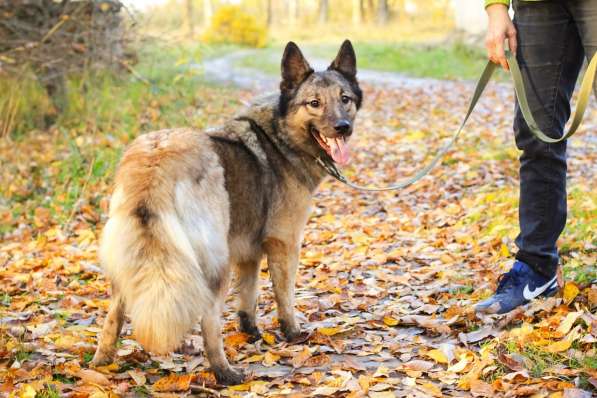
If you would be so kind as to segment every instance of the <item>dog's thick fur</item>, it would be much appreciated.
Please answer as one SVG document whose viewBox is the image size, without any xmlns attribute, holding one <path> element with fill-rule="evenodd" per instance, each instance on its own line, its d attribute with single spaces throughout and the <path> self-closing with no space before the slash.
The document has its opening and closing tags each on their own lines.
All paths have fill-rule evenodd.
<svg viewBox="0 0 597 398">
<path fill-rule="evenodd" d="M 255 318 L 259 264 L 262 257 L 267 255 L 282 331 L 289 340 L 294 338 L 301 332 L 294 315 L 294 284 L 303 229 L 308 217 L 312 194 L 325 175 L 325 170 L 314 161 L 317 156 L 333 156 L 333 150 L 322 142 L 343 150 L 334 152 L 338 159 L 346 159 L 343 145 L 351 134 L 353 121 L 363 98 L 356 77 L 356 59 L 351 43 L 346 41 L 327 71 L 313 72 L 296 45 L 290 41 L 283 55 L 281 92 L 258 101 L 221 128 L 203 133 L 190 129 L 174 129 L 154 132 L 138 137 L 125 153 L 117 173 L 108 222 L 103 233 L 100 251 L 101 264 L 112 283 L 112 300 L 93 362 L 96 366 L 111 360 L 125 313 L 130 315 L 135 338 L 148 350 L 157 353 L 167 353 L 178 347 L 186 334 L 200 318 L 206 354 L 220 383 L 240 383 L 244 376 L 230 367 L 223 350 L 220 319 L 232 269 L 237 271 L 240 297 L 239 313 L 241 329 L 259 339 Z"/>
</svg>

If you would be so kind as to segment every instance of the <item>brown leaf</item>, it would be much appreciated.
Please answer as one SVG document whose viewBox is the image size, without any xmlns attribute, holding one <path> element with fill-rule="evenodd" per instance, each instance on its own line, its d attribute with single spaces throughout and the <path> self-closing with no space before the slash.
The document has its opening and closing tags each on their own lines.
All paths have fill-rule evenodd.
<svg viewBox="0 0 597 398">
<path fill-rule="evenodd" d="M 475 397 L 493 397 L 495 393 L 494 388 L 489 384 L 483 381 L 476 379 L 478 380 L 470 380 L 470 390 L 471 394 Z"/>
<path fill-rule="evenodd" d="M 303 350 L 294 357 L 293 357 L 291 361 L 292 365 L 294 368 L 298 368 L 302 366 L 311 356 L 311 352 L 307 346 L 304 346 Z"/>
<path fill-rule="evenodd" d="M 75 375 L 80 378 L 83 382 L 93 384 L 99 385 L 106 386 L 111 384 L 110 380 L 103 374 L 94 370 L 90 369 L 79 369 Z"/>
</svg>

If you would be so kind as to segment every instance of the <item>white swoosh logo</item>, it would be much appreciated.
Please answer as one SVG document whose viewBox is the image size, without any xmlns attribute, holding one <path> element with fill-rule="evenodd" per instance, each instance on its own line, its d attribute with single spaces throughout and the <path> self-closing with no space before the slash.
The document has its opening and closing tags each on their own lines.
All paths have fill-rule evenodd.
<svg viewBox="0 0 597 398">
<path fill-rule="evenodd" d="M 531 291 L 529 288 L 528 283 L 525 287 L 523 291 L 523 295 L 526 300 L 532 300 L 541 294 L 551 286 L 556 281 L 557 277 L 558 276 L 554 276 L 554 278 L 553 278 L 545 284 L 539 287 L 538 287 Z"/>
</svg>

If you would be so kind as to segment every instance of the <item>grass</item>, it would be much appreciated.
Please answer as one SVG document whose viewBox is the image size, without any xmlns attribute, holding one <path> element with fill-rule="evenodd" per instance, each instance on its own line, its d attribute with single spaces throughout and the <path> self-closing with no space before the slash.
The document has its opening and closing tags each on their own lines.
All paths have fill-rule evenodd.
<svg viewBox="0 0 597 398">
<path fill-rule="evenodd" d="M 400 73 L 411 76 L 444 79 L 474 79 L 478 78 L 486 62 L 485 54 L 481 49 L 463 44 L 458 42 L 446 45 L 404 44 L 397 44 L 378 42 L 354 42 L 359 68 Z M 238 60 L 236 65 L 256 69 L 272 75 L 279 75 L 279 62 L 283 50 L 282 46 L 277 45 L 261 50 L 255 50 L 257 54 L 252 54 Z M 303 48 L 307 58 L 314 58 L 332 60 L 335 56 L 339 45 L 339 43 L 318 45 L 308 44 Z"/>
<path fill-rule="evenodd" d="M 61 396 L 57 389 L 52 385 L 48 384 L 45 388 L 37 392 L 35 396 L 37 398 L 60 398 Z"/>
<path fill-rule="evenodd" d="M 0 120 L 11 120 L 10 127 L 0 141 L 0 178 L 8 184 L 0 184 L 0 235 L 12 231 L 22 222 L 44 224 L 49 217 L 53 223 L 69 224 L 86 205 L 98 210 L 106 187 L 113 173 L 124 146 L 142 132 L 180 126 L 206 127 L 207 121 L 203 108 L 226 102 L 237 104 L 238 100 L 217 96 L 226 90 L 206 84 L 201 75 L 200 62 L 203 55 L 214 56 L 232 49 L 197 45 L 171 46 L 152 44 L 138 49 L 140 62 L 134 66 L 135 74 L 88 71 L 71 77 L 68 81 L 68 110 L 57 117 L 44 91 L 29 72 L 25 70 L 23 83 L 17 79 L 0 79 Z M 56 116 L 53 125 L 45 126 L 44 114 Z M 18 103 L 18 107 L 9 104 Z M 47 212 L 49 216 L 40 216 Z"/>
</svg>

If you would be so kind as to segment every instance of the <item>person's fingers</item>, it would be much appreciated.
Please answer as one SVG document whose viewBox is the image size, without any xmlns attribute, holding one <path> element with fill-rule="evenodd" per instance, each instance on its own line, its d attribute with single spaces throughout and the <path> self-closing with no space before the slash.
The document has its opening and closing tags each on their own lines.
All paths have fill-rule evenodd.
<svg viewBox="0 0 597 398">
<path fill-rule="evenodd" d="M 516 55 L 517 45 L 516 31 L 513 27 L 508 33 L 508 41 L 510 52 L 514 55 Z"/>
<path fill-rule="evenodd" d="M 494 56 L 497 60 L 493 62 L 499 63 L 504 69 L 505 70 L 509 70 L 509 67 L 505 56 L 504 45 L 504 41 L 505 37 L 502 37 L 501 40 L 497 40 L 494 44 Z"/>
<path fill-rule="evenodd" d="M 487 36 L 485 46 L 486 44 L 487 56 L 488 58 L 491 62 L 498 63 L 497 52 L 496 54 L 495 43 L 495 39 L 491 36 Z"/>
</svg>

